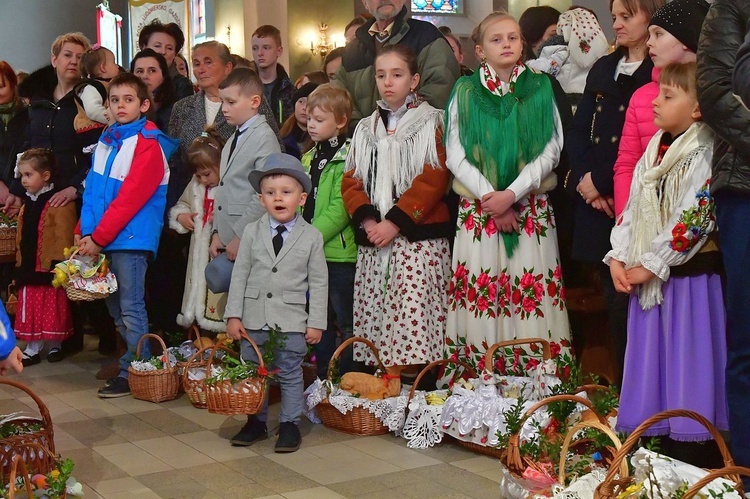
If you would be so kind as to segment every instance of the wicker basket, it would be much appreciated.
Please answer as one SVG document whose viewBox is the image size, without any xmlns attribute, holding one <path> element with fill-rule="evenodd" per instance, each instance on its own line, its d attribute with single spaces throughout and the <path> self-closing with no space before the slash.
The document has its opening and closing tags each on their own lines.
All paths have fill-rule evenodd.
<svg viewBox="0 0 750 499">
<path fill-rule="evenodd" d="M 750 477 L 750 468 L 738 466 L 730 466 L 711 471 L 707 476 L 706 476 L 691 486 L 682 497 L 685 499 L 690 499 L 698 494 L 701 489 L 717 478 L 726 477 L 735 480 L 739 476 L 743 476 Z M 737 482 L 740 484 L 739 492 L 741 489 L 741 482 Z"/>
<path fill-rule="evenodd" d="M 191 367 L 205 367 L 208 360 L 193 356 L 192 355 L 191 358 L 184 361 L 177 361 L 176 363 L 178 374 L 182 380 L 187 366 L 191 363 Z M 192 338 L 200 344 L 201 337 L 199 329 L 197 325 L 193 325 L 188 329 L 187 340 Z M 181 392 L 185 391 L 184 383 L 181 383 L 179 390 Z M 195 346 L 199 351 L 202 347 L 200 346 Z M 203 408 L 205 408 L 204 404 Z"/>
<path fill-rule="evenodd" d="M 496 352 L 503 348 L 519 345 L 525 345 L 540 344 L 542 347 L 542 360 L 545 361 L 551 359 L 551 351 L 549 342 L 541 338 L 530 338 L 526 339 L 521 339 L 505 341 L 496 343 L 490 346 L 486 352 L 484 359 L 485 371 L 492 373 L 493 359 Z M 454 441 L 460 445 L 474 452 L 499 459 L 502 457 L 503 453 L 502 449 L 473 442 L 464 441 L 454 437 Z"/>
<path fill-rule="evenodd" d="M 35 499 L 31 482 L 31 475 L 28 470 L 31 466 L 27 466 L 21 455 L 15 455 L 12 460 L 9 476 L 8 484 L 14 485 L 20 471 L 24 484 L 24 490 L 17 490 L 11 485 L 8 490 L 8 499 L 15 499 L 18 493 L 24 492 L 28 499 Z M 47 448 L 37 444 L 33 443 L 28 445 L 28 449 L 51 460 L 54 464 L 57 459 L 54 453 Z M 62 494 L 59 498 L 64 499 L 68 496 L 64 490 Z M 40 472 L 32 468 L 30 469 L 35 472 Z M 48 472 L 42 472 L 45 474 Z"/>
<path fill-rule="evenodd" d="M 189 399 L 194 407 L 202 409 L 207 408 L 207 391 L 205 379 L 195 380 L 189 379 L 189 373 L 190 369 L 201 368 L 205 369 L 208 363 L 203 357 L 206 351 L 214 349 L 221 349 L 231 354 L 235 353 L 226 346 L 221 344 L 204 347 L 200 349 L 185 362 L 182 373 L 182 386 Z"/>
<path fill-rule="evenodd" d="M 500 461 L 515 477 L 520 478 L 527 468 L 537 468 L 539 464 L 527 457 L 521 456 L 520 428 L 522 429 L 526 421 L 539 409 L 551 403 L 561 401 L 569 401 L 581 404 L 593 411 L 593 407 L 590 401 L 579 396 L 564 394 L 548 397 L 536 403 L 529 408 L 519 422 L 519 432 L 509 436 L 507 448 L 500 449 Z M 605 418 L 597 417 L 599 423 L 604 426 L 608 426 Z"/>
<path fill-rule="evenodd" d="M 406 406 L 408 411 L 409 403 L 415 394 L 420 381 L 427 373 L 436 367 L 454 364 L 464 368 L 465 371 L 469 373 L 470 377 L 475 378 L 477 377 L 475 370 L 468 364 L 462 361 L 446 359 L 442 359 L 430 363 L 423 368 L 416 377 L 409 393 Z M 451 381 L 455 381 L 458 375 L 458 371 L 457 370 Z"/>
<path fill-rule="evenodd" d="M 368 410 L 362 407 L 355 407 L 344 415 L 330 403 L 327 397 L 316 406 L 317 412 L 325 427 L 353 435 L 365 436 L 387 434 L 390 429 Z M 385 373 L 385 368 L 380 360 L 376 346 L 370 341 L 361 337 L 352 337 L 343 342 L 334 352 L 329 363 L 327 374 L 327 378 L 330 382 L 333 372 L 333 368 L 337 359 L 346 348 L 353 343 L 360 342 L 366 344 L 373 352 L 381 370 Z"/>
<path fill-rule="evenodd" d="M 8 290 L 7 299 L 5 304 L 6 312 L 10 315 L 15 315 L 17 311 L 18 300 L 17 291 L 15 284 L 15 280 L 8 285 Z"/>
<path fill-rule="evenodd" d="M 34 432 L 11 436 L 0 440 L 0 473 L 5 477 L 10 471 L 14 456 L 20 456 L 20 459 L 36 472 L 47 473 L 53 469 L 55 462 L 53 458 L 31 450 L 34 445 L 49 449 L 53 456 L 55 451 L 54 436 L 52 420 L 48 409 L 44 402 L 32 391 L 22 383 L 5 378 L 0 378 L 0 385 L 8 385 L 23 391 L 35 401 L 42 419 L 34 418 L 22 418 L 14 421 L 14 425 L 23 426 L 41 423 L 43 428 Z"/>
<path fill-rule="evenodd" d="M 598 486 L 594 494 L 594 499 L 612 499 L 616 497 L 632 484 L 633 479 L 626 473 L 622 473 L 617 477 L 620 462 L 625 460 L 640 438 L 652 425 L 664 420 L 676 417 L 684 417 L 692 419 L 703 425 L 710 432 L 717 444 L 724 461 L 725 467 L 734 467 L 734 462 L 726 444 L 715 426 L 704 417 L 692 411 L 678 409 L 661 412 L 647 419 L 634 430 L 625 441 L 612 460 L 612 464 L 603 483 Z M 740 477 L 730 473 L 730 479 L 741 485 Z"/>
<path fill-rule="evenodd" d="M 88 290 L 74 288 L 73 286 L 67 285 L 65 287 L 68 298 L 72 301 L 92 301 L 106 298 L 110 295 L 107 293 L 98 293 L 87 291 Z M 79 251 L 77 247 L 71 254 L 67 261 L 69 261 L 75 257 Z M 69 271 L 66 266 L 66 272 L 68 272 L 68 276 L 71 277 Z"/>
<path fill-rule="evenodd" d="M 268 387 L 268 376 L 250 378 L 234 383 L 230 380 L 221 380 L 210 384 L 206 383 L 207 395 L 206 399 L 208 412 L 230 416 L 237 415 L 250 415 L 257 414 L 262 410 Z M 259 361 L 259 369 L 266 369 L 262 355 L 256 343 L 246 333 L 242 333 L 242 339 L 248 341 L 255 351 Z M 218 347 L 224 344 L 220 342 L 213 350 L 206 366 L 207 377 L 210 377 L 211 369 Z"/>
<path fill-rule="evenodd" d="M 592 421 L 582 421 L 570 428 L 562 444 L 559 466 L 558 482 L 562 485 L 565 485 L 566 476 L 565 467 L 566 459 L 570 452 L 575 446 L 573 438 L 579 430 L 587 428 L 593 428 L 598 430 L 607 435 L 613 443 L 615 452 L 621 448 L 622 444 L 613 430 L 607 425 L 603 424 L 598 421 L 594 420 Z M 622 460 L 619 464 L 621 476 L 627 474 L 628 470 L 626 461 Z"/>
<path fill-rule="evenodd" d="M 0 257 L 5 256 L 10 256 L 16 254 L 16 243 L 17 227 L 9 227 L 0 227 Z"/>
<path fill-rule="evenodd" d="M 177 397 L 180 383 L 180 378 L 177 372 L 177 367 L 169 362 L 166 345 L 160 337 L 154 334 L 148 333 L 141 337 L 138 343 L 135 357 L 140 358 L 140 354 L 142 342 L 148 338 L 155 338 L 161 345 L 165 355 L 164 368 L 151 371 L 137 371 L 131 367 L 128 368 L 129 376 L 129 384 L 132 395 L 136 399 L 148 401 L 156 403 L 173 399 Z"/>
</svg>

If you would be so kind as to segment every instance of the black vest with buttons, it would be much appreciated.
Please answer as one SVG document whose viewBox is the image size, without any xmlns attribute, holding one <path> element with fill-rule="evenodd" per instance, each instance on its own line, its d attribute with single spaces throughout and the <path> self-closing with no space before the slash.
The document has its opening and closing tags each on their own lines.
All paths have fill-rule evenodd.
<svg viewBox="0 0 750 499">
<path fill-rule="evenodd" d="M 616 161 L 628 104 L 635 90 L 651 81 L 653 62 L 647 57 L 632 76 L 621 75 L 615 80 L 616 67 L 625 53 L 620 49 L 596 62 L 589 73 L 585 89 L 566 139 L 566 147 L 571 169 L 566 188 L 574 201 L 575 221 L 572 255 L 576 261 L 599 263 L 610 249 L 609 236 L 615 220 L 586 204 L 576 192 L 576 187 L 580 178 L 590 171 L 595 184 L 602 195 L 613 195 L 613 167 Z"/>
</svg>

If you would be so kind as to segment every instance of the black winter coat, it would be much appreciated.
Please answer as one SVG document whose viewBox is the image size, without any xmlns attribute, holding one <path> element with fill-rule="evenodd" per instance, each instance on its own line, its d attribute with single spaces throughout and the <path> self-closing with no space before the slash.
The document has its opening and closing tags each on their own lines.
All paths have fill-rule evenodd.
<svg viewBox="0 0 750 499">
<path fill-rule="evenodd" d="M 588 74 L 586 86 L 567 136 L 566 148 L 568 155 L 570 170 L 565 188 L 574 200 L 574 230 L 572 250 L 573 259 L 581 262 L 600 263 L 611 247 L 609 239 L 614 219 L 586 204 L 577 192 L 575 187 L 586 173 L 591 172 L 592 181 L 601 195 L 613 196 L 613 166 L 616 161 L 627 108 L 631 97 L 638 88 L 651 81 L 652 61 L 647 57 L 632 76 L 620 75 L 617 81 L 614 77 L 618 63 L 624 55 L 624 50 L 620 49 L 602 58 L 595 63 Z"/>
<path fill-rule="evenodd" d="M 744 41 L 750 21 L 750 3 L 746 0 L 715 0 L 706 17 L 699 42 L 697 58 L 698 93 L 703 119 L 717 135 L 715 142 L 711 186 L 711 194 L 726 189 L 750 195 L 750 112 L 732 95 L 732 75 L 738 50 Z"/>
<path fill-rule="evenodd" d="M 103 129 L 97 129 L 78 134 L 74 127 L 74 120 L 78 111 L 72 90 L 58 101 L 54 101 L 53 93 L 58 80 L 54 68 L 50 65 L 34 72 L 19 85 L 20 96 L 30 99 L 29 112 L 29 131 L 25 148 L 48 148 L 53 151 L 58 161 L 58 170 L 55 183 L 57 188 L 61 189 L 72 186 L 81 192 L 83 182 L 90 166 L 90 155 L 83 152 L 83 148 L 96 143 Z"/>
<path fill-rule="evenodd" d="M 23 151 L 27 138 L 27 129 L 29 121 L 29 116 L 27 108 L 20 104 L 6 126 L 0 120 L 0 181 L 4 182 L 9 187 L 14 179 L 14 170 L 16 163 L 16 158 L 17 154 Z"/>
</svg>

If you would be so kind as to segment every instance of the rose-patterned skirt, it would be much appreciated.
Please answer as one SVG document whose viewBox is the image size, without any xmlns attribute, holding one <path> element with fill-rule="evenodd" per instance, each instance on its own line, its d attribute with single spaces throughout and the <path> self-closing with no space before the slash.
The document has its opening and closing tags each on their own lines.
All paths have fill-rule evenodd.
<svg viewBox="0 0 750 499">
<path fill-rule="evenodd" d="M 359 247 L 355 281 L 354 334 L 372 341 L 378 348 L 381 361 L 385 366 L 423 364 L 443 357 L 445 326 L 448 304 L 447 290 L 450 276 L 450 252 L 448 240 L 444 238 L 410 242 L 402 236 L 397 236 L 389 248 Z M 375 357 L 366 345 L 358 343 L 354 345 L 354 360 L 376 365 Z"/>
<path fill-rule="evenodd" d="M 569 353 L 570 328 L 565 303 L 565 293 L 562 281 L 554 216 L 545 194 L 531 194 L 516 204 L 520 217 L 521 232 L 512 259 L 508 257 L 501 235 L 491 217 L 482 212 L 480 201 L 461 198 L 449 293 L 450 302 L 446 334 L 446 356 L 468 361 L 474 367 L 483 368 L 483 356 L 489 345 L 501 341 L 536 337 L 546 339 L 552 343 L 552 351 L 556 353 Z M 531 351 L 520 349 L 522 361 Z"/>
</svg>

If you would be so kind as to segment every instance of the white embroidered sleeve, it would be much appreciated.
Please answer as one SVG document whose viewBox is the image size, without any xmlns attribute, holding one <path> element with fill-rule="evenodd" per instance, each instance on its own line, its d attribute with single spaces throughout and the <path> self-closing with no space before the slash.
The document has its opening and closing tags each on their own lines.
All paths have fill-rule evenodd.
<svg viewBox="0 0 750 499">
<path fill-rule="evenodd" d="M 690 178 L 684 180 L 684 194 L 674 209 L 665 229 L 651 242 L 651 251 L 642 255 L 640 263 L 664 281 L 669 278 L 669 267 L 683 265 L 701 250 L 708 236 L 716 227 L 714 208 L 714 201 L 709 192 L 712 157 L 712 150 L 708 147 L 693 159 L 694 164 Z"/>
</svg>

